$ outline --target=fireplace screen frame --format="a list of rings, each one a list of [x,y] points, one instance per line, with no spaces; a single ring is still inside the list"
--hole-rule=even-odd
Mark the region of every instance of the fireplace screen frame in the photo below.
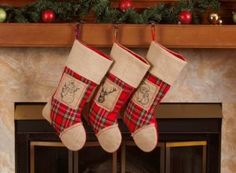
[[[207,147],[207,141],[183,141],[179,142],[159,142],[157,147],[160,149],[160,168],[159,172],[162,173],[170,173],[170,157],[171,149],[181,147],[190,147],[201,146],[202,148],[202,172],[200,173],[206,173],[206,169]],[[39,146],[42,147],[65,147],[61,142],[43,141],[31,141],[30,144],[30,173],[35,173],[35,147]],[[68,173],[79,173],[79,168],[78,164],[79,160],[79,152],[75,152],[68,150]],[[121,173],[125,173],[126,167],[126,147],[129,146],[135,147],[136,146],[134,142],[132,141],[124,141],[121,146],[120,151],[121,149],[120,156],[121,159],[120,164],[120,171]],[[111,153],[112,157],[112,173],[117,173],[118,165],[117,166],[118,162],[117,156],[118,158],[118,152]],[[100,147],[98,142],[87,142],[84,147]]]

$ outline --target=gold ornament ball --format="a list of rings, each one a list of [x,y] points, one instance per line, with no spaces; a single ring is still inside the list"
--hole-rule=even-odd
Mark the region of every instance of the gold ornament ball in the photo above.
[[[0,8],[0,23],[4,22],[5,21],[7,17],[7,14],[5,10],[6,9]]]
[[[220,16],[216,13],[211,13],[209,16],[209,22],[212,24],[219,24]]]
[[[222,25],[223,24],[223,20],[221,18],[218,22],[219,25]]]
[[[236,22],[236,12],[233,11],[232,14],[232,19],[235,24]]]

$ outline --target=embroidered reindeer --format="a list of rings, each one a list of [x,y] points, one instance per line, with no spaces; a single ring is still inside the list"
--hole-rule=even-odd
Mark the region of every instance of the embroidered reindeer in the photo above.
[[[103,86],[99,96],[98,98],[98,102],[101,103],[103,103],[105,100],[106,96],[107,96],[116,91],[118,90],[116,88],[112,88],[112,90],[105,89],[104,86]]]
[[[75,85],[74,81],[69,81],[68,83],[64,83],[64,87],[63,85],[61,92],[61,96],[62,100],[69,104],[74,102],[76,92],[80,89],[80,88]]]

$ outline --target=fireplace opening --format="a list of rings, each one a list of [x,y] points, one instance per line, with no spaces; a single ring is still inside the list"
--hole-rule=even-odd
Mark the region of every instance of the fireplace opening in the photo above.
[[[132,140],[128,131],[120,118],[119,125],[122,132],[123,141],[121,146],[117,152],[111,154],[103,151],[96,139],[90,127],[85,122],[85,126],[87,133],[87,141],[85,146],[79,152],[73,152],[66,149],[56,135],[52,127],[42,117],[41,113],[44,103],[15,103],[15,137],[16,159],[16,172],[19,173],[84,173],[220,173],[220,154],[222,109],[220,104],[197,104],[169,103],[161,104],[157,111],[156,116],[159,123],[159,143],[155,150],[149,153],[145,153],[138,149]]]

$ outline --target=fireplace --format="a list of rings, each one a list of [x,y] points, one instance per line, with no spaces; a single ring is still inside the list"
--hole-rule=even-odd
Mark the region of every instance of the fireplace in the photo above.
[[[159,124],[159,133],[160,131],[159,143],[155,150],[149,153],[144,153],[135,146],[126,127],[119,118],[119,125],[121,129],[123,138],[122,144],[117,152],[110,154],[103,151],[99,145],[90,127],[85,123],[87,134],[87,142],[84,148],[77,152],[68,151],[59,140],[51,126],[46,121],[42,119],[41,113],[44,103],[15,103],[15,134],[16,172],[19,173],[78,173],[168,173],[220,173],[221,129],[222,112],[221,104],[176,103],[167,103],[161,104],[156,113]]]

